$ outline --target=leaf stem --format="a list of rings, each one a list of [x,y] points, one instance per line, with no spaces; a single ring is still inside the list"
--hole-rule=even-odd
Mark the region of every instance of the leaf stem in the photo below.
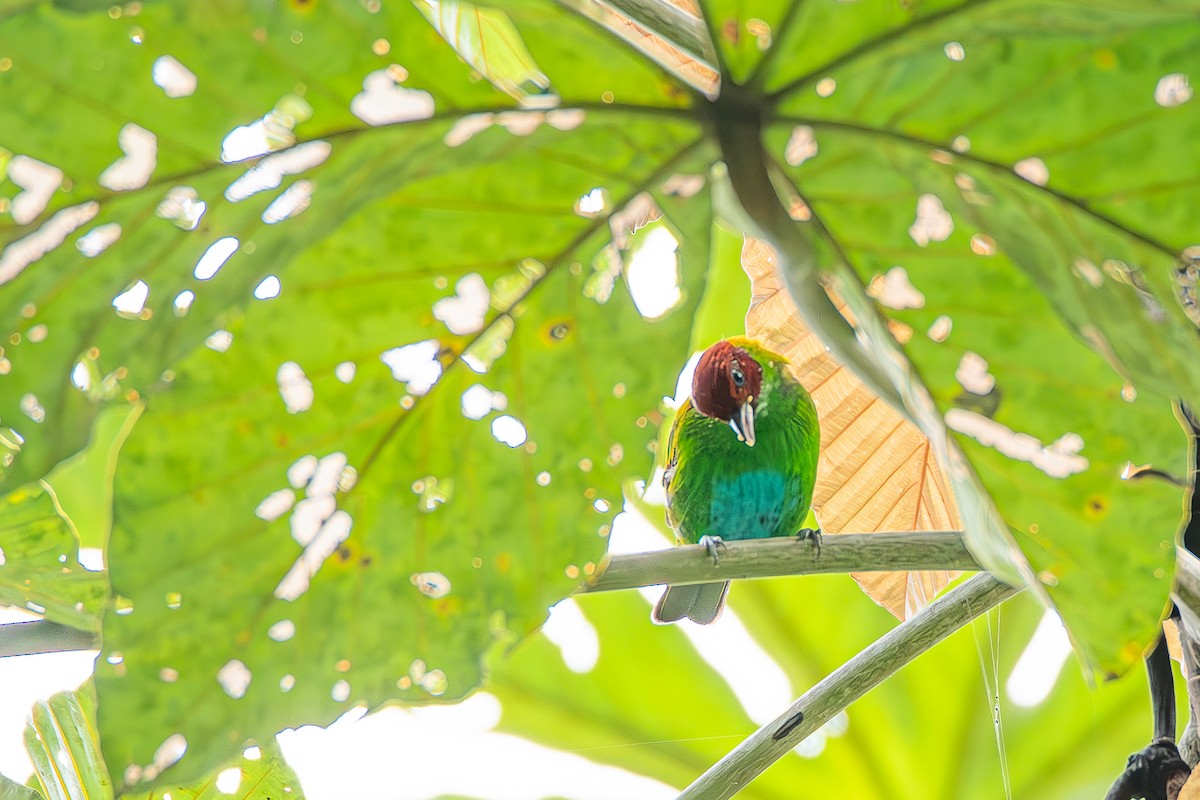
[[[797,700],[775,720],[759,729],[702,775],[679,795],[679,800],[721,800],[732,797],[766,769],[837,714],[921,654],[973,619],[1017,593],[1020,589],[1004,584],[989,574],[983,573],[973,577],[883,636],[821,681]]]
[[[95,649],[99,647],[99,635],[91,632],[44,620],[29,621],[0,624],[0,657],[18,656]]]

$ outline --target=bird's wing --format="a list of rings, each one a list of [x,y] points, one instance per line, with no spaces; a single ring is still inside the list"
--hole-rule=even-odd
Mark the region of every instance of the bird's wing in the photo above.
[[[663,486],[667,488],[674,474],[679,458],[678,435],[685,417],[692,408],[692,403],[689,396],[678,408],[673,419],[667,435],[663,464],[664,470]]]
[[[673,530],[678,530],[678,522],[674,517],[672,505],[673,495],[671,484],[675,476],[680,456],[680,450],[678,444],[678,435],[685,417],[692,409],[692,404],[689,396],[678,408],[667,435],[663,465],[664,471],[662,480],[666,498],[666,510],[667,522]]]

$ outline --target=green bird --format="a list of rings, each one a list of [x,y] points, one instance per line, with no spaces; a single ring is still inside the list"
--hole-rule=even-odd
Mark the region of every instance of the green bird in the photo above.
[[[714,343],[702,355],[694,372],[691,395],[677,410],[667,440],[664,477],[667,520],[681,543],[704,543],[715,562],[722,541],[797,535],[810,538],[819,547],[819,531],[802,528],[810,508],[816,476],[820,439],[817,411],[809,393],[787,370],[787,359],[747,337],[734,337]],[[669,586],[652,613],[655,622],[666,623],[688,618],[700,624],[712,623],[722,611],[730,583],[719,583]]]

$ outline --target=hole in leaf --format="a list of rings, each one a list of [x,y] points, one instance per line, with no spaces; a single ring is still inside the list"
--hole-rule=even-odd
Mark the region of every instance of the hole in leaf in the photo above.
[[[433,304],[432,310],[435,318],[443,322],[451,333],[457,335],[465,335],[475,333],[482,329],[491,296],[488,286],[481,276],[475,273],[470,273],[457,282],[455,295],[440,299]]]
[[[289,361],[279,367],[276,378],[279,391],[289,414],[301,413],[311,408],[314,398],[313,386],[311,382],[297,363]]]
[[[197,76],[175,58],[169,55],[164,55],[155,60],[152,66],[152,80],[154,84],[160,87],[169,98],[179,98],[189,96],[195,92],[198,84]]]
[[[119,315],[136,318],[143,311],[149,292],[149,285],[139,279],[133,286],[113,299],[112,305]]]
[[[240,246],[239,240],[234,237],[223,237],[212,244],[200,258],[194,270],[194,276],[201,281],[208,280],[215,276],[220,269]]]
[[[367,124],[375,126],[408,121],[427,119],[433,116],[435,108],[433,97],[428,92],[401,87],[392,70],[384,69],[369,73],[363,81],[363,90],[352,99],[350,109],[353,114]]]
[[[7,177],[22,190],[12,201],[11,208],[12,220],[19,225],[28,224],[38,217],[46,208],[55,191],[62,185],[64,175],[61,169],[24,155],[15,155],[9,161],[7,167]]]
[[[991,393],[996,386],[996,378],[988,372],[988,362],[976,353],[968,351],[963,356],[955,372],[955,378],[966,391],[982,396]]]
[[[94,258],[118,240],[122,230],[120,225],[116,223],[108,223],[94,228],[79,238],[76,243],[77,250],[86,257]]]
[[[98,203],[91,201],[86,203],[63,209],[57,212],[33,233],[9,244],[0,255],[0,285],[12,280],[27,267],[62,244],[69,235],[92,219],[98,214],[100,207]],[[15,200],[14,202],[14,222],[15,220]]]
[[[296,216],[309,207],[315,186],[310,180],[300,180],[281,193],[264,211],[261,218],[266,224],[275,224],[289,218]]]
[[[493,436],[500,442],[512,448],[516,448],[525,443],[527,436],[527,432],[525,426],[515,418],[509,415],[503,415],[493,420],[491,428]]]
[[[424,595],[432,599],[440,599],[451,593],[451,583],[445,575],[439,572],[423,572],[413,574],[410,578],[411,583]]]
[[[280,186],[284,177],[301,173],[312,169],[324,163],[331,153],[331,145],[327,142],[318,140],[300,144],[285,151],[268,156],[249,169],[226,189],[224,196],[231,202],[240,202],[260,192],[274,189]]]
[[[170,221],[181,229],[190,231],[196,228],[206,209],[206,204],[199,199],[196,190],[189,186],[177,186],[169,190],[166,196],[160,203],[156,209],[156,215]]]
[[[266,521],[271,521],[278,518],[291,509],[295,501],[294,493],[289,489],[282,489],[272,493],[259,503],[254,512],[257,517]]]
[[[131,123],[123,126],[118,135],[118,143],[123,154],[119,159],[103,171],[99,177],[99,183],[106,188],[116,191],[127,191],[142,188],[149,180],[156,166],[157,146],[157,138],[153,133],[135,124]]]
[[[242,772],[240,768],[236,767],[231,767],[220,772],[217,776],[215,783],[217,789],[222,793],[228,795],[232,795],[237,793],[240,787],[242,779]]]
[[[954,407],[945,413],[946,425],[953,430],[976,439],[981,445],[993,447],[1002,454],[1015,460],[1028,462],[1051,477],[1061,479],[1088,469],[1089,461],[1077,453],[1083,448],[1083,439],[1076,434],[1067,434],[1049,446],[1043,446],[1039,440],[1028,434],[1016,432],[1004,425],[978,413]]]
[[[188,312],[195,298],[195,294],[190,290],[185,290],[175,297],[173,304],[173,308],[176,315],[180,317],[185,316]]]
[[[267,632],[268,637],[274,641],[279,642],[284,642],[294,637],[296,630],[295,624],[291,620],[285,619],[277,622],[270,626]]]
[[[1180,73],[1172,73],[1164,76],[1157,82],[1154,93],[1155,102],[1162,107],[1172,107],[1180,105],[1190,100],[1193,94],[1187,76]]]
[[[252,673],[241,660],[231,658],[217,673],[217,681],[228,696],[234,699],[239,699],[244,696],[252,680]]]
[[[426,394],[441,376],[442,366],[436,357],[440,346],[436,340],[426,340],[392,349],[381,354],[380,358],[391,370],[393,377],[398,381],[406,382],[406,391],[418,396]]]
[[[503,393],[493,392],[480,384],[475,384],[464,391],[461,400],[462,413],[465,417],[475,420],[481,419],[493,410],[503,410],[507,404],[507,399]]]
[[[868,295],[876,299],[881,305],[896,310],[923,308],[925,304],[925,296],[911,283],[906,268],[897,265],[883,275],[874,275],[867,288]]]
[[[217,352],[226,352],[232,344],[234,337],[232,333],[224,329],[220,329],[206,338],[205,343],[208,348]]]
[[[946,240],[953,231],[953,220],[944,207],[940,199],[933,194],[924,194],[919,197],[917,205],[916,219],[909,229],[910,236],[916,244],[923,247],[932,242],[938,242]]]
[[[785,149],[785,159],[790,166],[798,166],[818,154],[819,150],[813,130],[810,126],[802,125],[793,128]]]
[[[1027,181],[1036,185],[1043,186],[1047,184],[1049,177],[1048,167],[1042,159],[1037,157],[1030,157],[1015,163],[1013,169],[1017,175]]]

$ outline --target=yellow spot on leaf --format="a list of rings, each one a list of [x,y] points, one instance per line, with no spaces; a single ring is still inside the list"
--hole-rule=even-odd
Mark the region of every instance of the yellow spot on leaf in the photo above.
[[[433,606],[435,613],[444,618],[453,615],[461,613],[463,606],[463,602],[461,598],[456,596],[449,596],[436,601]]]
[[[547,345],[554,345],[567,339],[573,331],[574,327],[570,318],[565,316],[552,319],[543,326],[540,331],[540,337],[543,343]]]
[[[1110,505],[1109,501],[1106,497],[1099,495],[1093,495],[1086,501],[1084,513],[1090,519],[1100,519],[1108,513]]]

